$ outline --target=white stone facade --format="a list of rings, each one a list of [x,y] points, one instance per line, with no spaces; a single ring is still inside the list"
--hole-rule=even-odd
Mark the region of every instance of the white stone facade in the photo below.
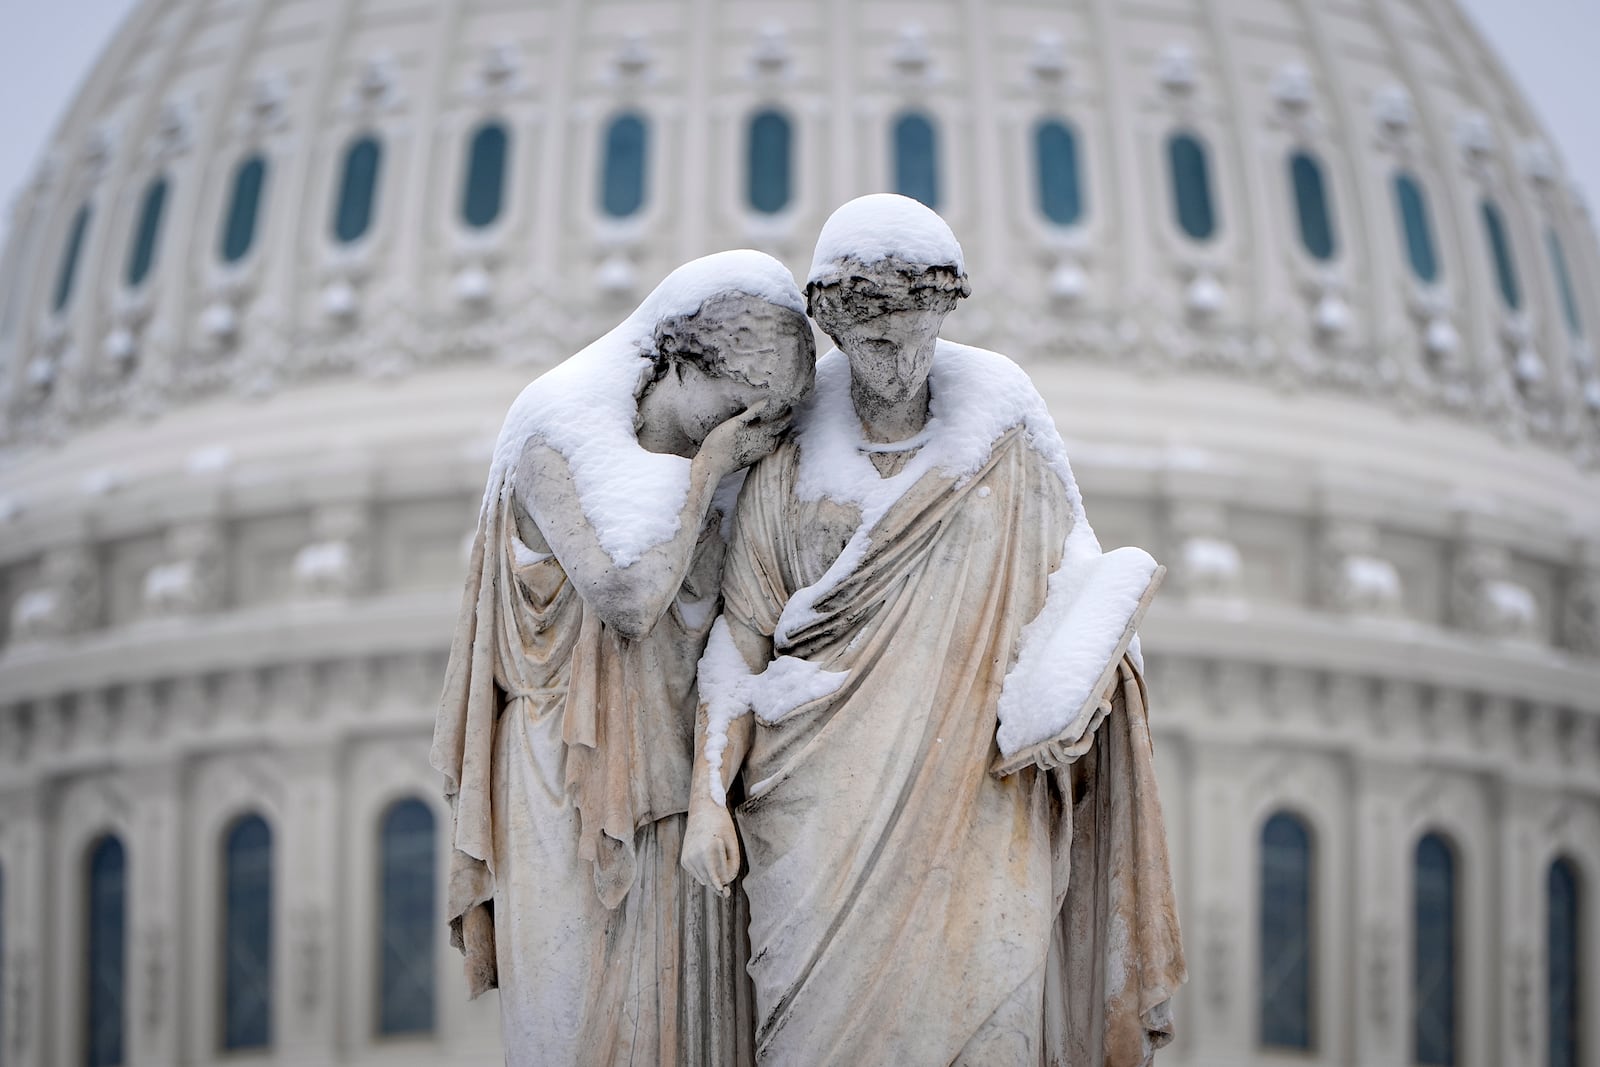
[[[759,0],[259,0],[146,0],[89,75],[14,212],[0,272],[0,1061],[30,1065],[84,1062],[85,850],[113,830],[128,850],[126,1063],[498,1063],[494,998],[467,1005],[440,927],[435,1032],[401,1041],[374,1036],[376,820],[397,797],[439,798],[425,754],[474,511],[499,418],[526,379],[604,330],[676,262],[723,247],[759,246],[803,272],[820,222],[848,197],[893,185],[889,123],[911,107],[935,121],[941,212],[964,241],[975,293],[949,320],[949,337],[1005,351],[1027,367],[1057,415],[1102,541],[1146,546],[1173,571],[1144,628],[1161,771],[1192,972],[1168,1064],[1411,1064],[1412,853],[1423,832],[1443,831],[1457,848],[1457,1061],[1467,1067],[1546,1063],[1545,871],[1560,856],[1581,872],[1582,1063],[1600,1064],[1600,383],[1600,246],[1534,115],[1450,0],[1070,0]],[[1259,833],[1278,809],[1302,816],[1314,838],[1313,1051],[1273,1052],[1258,1043]],[[274,828],[273,1042],[265,1052],[220,1052],[217,943],[222,830],[247,810]],[[746,206],[744,123],[770,105],[793,123],[792,197],[770,216]],[[1083,213],[1058,227],[1038,210],[1030,130],[1048,116],[1075,130]],[[605,125],[627,109],[650,123],[643,207],[621,219],[599,207]],[[1175,224],[1164,142],[1183,129],[1208,147],[1217,233],[1194,242]],[[503,210],[482,230],[461,222],[466,142],[489,118],[511,130]],[[341,155],[362,134],[384,145],[370,226],[349,245],[331,236]],[[1284,160],[1312,151],[1325,171],[1337,247],[1326,260],[1306,252]],[[218,253],[235,167],[258,152],[268,163],[253,243],[234,263]],[[1427,189],[1438,275],[1424,284],[1411,265],[1390,182],[1402,168]],[[169,182],[151,271],[127,285],[141,204],[158,174]],[[1505,300],[1480,215],[1487,196],[1501,213],[1521,299]],[[92,205],[68,301],[55,310],[62,250],[81,205]],[[1570,325],[1547,234],[1559,240],[1578,326]]]

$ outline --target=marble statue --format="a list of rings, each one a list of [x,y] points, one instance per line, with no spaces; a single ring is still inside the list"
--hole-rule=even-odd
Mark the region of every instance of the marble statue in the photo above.
[[[908,199],[880,193],[840,207],[821,232],[807,288],[808,310],[839,347],[816,363],[816,390],[777,449],[751,469],[738,500],[721,583],[723,606],[701,662],[694,779],[681,862],[699,881],[726,893],[739,871],[749,910],[749,973],[755,985],[755,1058],[761,1065],[1141,1065],[1172,1037],[1171,996],[1186,977],[1147,727],[1141,659],[1131,631],[1160,571],[1136,548],[1101,555],[1049,413],[1024,373],[1004,357],[939,339],[942,320],[969,290],[959,243],[935,213]],[[1053,697],[1067,685],[1105,686],[1085,701]]]
[[[499,438],[479,518],[431,759],[445,777],[454,817],[448,903],[453,942],[464,952],[470,994],[498,986],[505,1048],[511,1065],[730,1064],[750,1061],[741,925],[731,906],[681,875],[679,853],[689,795],[696,667],[716,608],[726,518],[744,468],[773,448],[813,381],[815,349],[800,290],[785,267],[761,253],[742,251],[707,257],[678,268],[621,326],[529,385],[512,407]]]

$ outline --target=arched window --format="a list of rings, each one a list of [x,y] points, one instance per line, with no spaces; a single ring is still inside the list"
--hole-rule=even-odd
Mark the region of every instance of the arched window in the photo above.
[[[124,1063],[126,913],[127,869],[124,847],[116,836],[106,836],[96,843],[88,858],[87,929],[87,1036],[86,1061],[89,1067],[108,1067]]]
[[[1457,904],[1454,855],[1451,846],[1441,835],[1429,833],[1419,841],[1414,856],[1413,1053],[1416,1064],[1454,1067],[1456,1060],[1457,976]]]
[[[1297,151],[1290,156],[1289,172],[1296,208],[1301,241],[1307,252],[1317,260],[1328,260],[1333,256],[1336,246],[1330,206],[1322,167],[1315,157],[1304,151]]]
[[[1556,280],[1565,320],[1570,333],[1574,338],[1582,336],[1583,331],[1578,309],[1575,291],[1561,244],[1556,233],[1552,228],[1546,231],[1546,242]]]
[[[913,112],[901,116],[893,123],[892,134],[894,188],[899,193],[916,199],[935,210],[938,204],[937,145],[937,132],[931,120],[922,114]]]
[[[1205,146],[1190,133],[1178,133],[1169,138],[1167,148],[1175,217],[1182,231],[1194,240],[1207,240],[1215,233],[1216,220],[1210,185],[1209,166]]]
[[[1312,899],[1313,855],[1311,835],[1301,818],[1279,811],[1267,820],[1261,831],[1260,1032],[1263,1045],[1309,1050],[1313,1048],[1312,1019]]]
[[[369,229],[373,214],[382,161],[382,145],[376,137],[368,134],[353,141],[345,151],[333,222],[334,235],[340,243],[350,243],[362,237]]]
[[[65,309],[69,302],[73,291],[76,270],[82,246],[91,216],[90,205],[84,204],[78,211],[70,227],[60,263],[52,303],[53,310],[59,312]]]
[[[752,117],[748,125],[747,196],[750,207],[759,213],[776,214],[787,206],[791,197],[791,180],[792,124],[784,114],[775,110],[763,110]]]
[[[1508,308],[1516,311],[1520,306],[1521,300],[1520,287],[1503,218],[1498,208],[1492,201],[1484,200],[1481,205],[1482,220],[1500,292]]]
[[[1405,241],[1408,262],[1415,276],[1422,282],[1431,283],[1438,279],[1439,267],[1425,194],[1418,181],[1410,173],[1400,172],[1394,176],[1393,185],[1396,207]]]
[[[601,204],[605,214],[618,218],[630,216],[641,208],[645,199],[648,144],[648,127],[643,117],[634,113],[625,113],[614,118],[605,131],[602,171]]]
[[[125,280],[128,286],[136,287],[145,279],[155,260],[163,211],[169,185],[164,178],[157,178],[150,183],[145,192],[135,230],[134,240],[126,266]]]
[[[223,1007],[222,1047],[227,1050],[267,1047],[271,1039],[272,1011],[272,893],[273,863],[271,830],[260,816],[251,814],[239,819],[225,836],[224,853]]]
[[[1550,866],[1547,879],[1548,935],[1547,945],[1548,989],[1548,1067],[1577,1067],[1580,1063],[1580,982],[1579,978],[1580,924],[1579,879],[1571,860],[1559,859]]]
[[[1071,129],[1060,120],[1048,119],[1036,125],[1034,139],[1039,209],[1046,219],[1057,225],[1066,226],[1077,222],[1082,214],[1082,196],[1076,139]]]
[[[436,913],[435,888],[436,853],[434,816],[428,806],[418,799],[406,799],[389,808],[381,824],[380,998],[378,1032],[388,1035],[431,1032],[434,1028],[435,994],[434,990]]]
[[[499,217],[502,208],[509,147],[509,132],[503,123],[491,121],[480,126],[470,140],[466,176],[461,206],[462,219],[473,228],[487,227]]]
[[[262,193],[267,173],[267,163],[263,156],[255,154],[240,163],[234,173],[230,196],[224,217],[220,253],[224,262],[233,263],[243,258],[253,245]]]

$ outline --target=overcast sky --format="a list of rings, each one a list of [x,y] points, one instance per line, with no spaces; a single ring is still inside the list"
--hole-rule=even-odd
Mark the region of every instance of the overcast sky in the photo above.
[[[76,87],[135,0],[0,0],[0,204],[9,207],[17,189],[27,180],[50,133]],[[1568,167],[1592,205],[1600,205],[1600,118],[1596,118],[1595,101],[1600,94],[1600,72],[1595,69],[1595,46],[1600,43],[1600,0],[1461,0],[1506,61],[1550,131]],[[2,240],[9,211],[0,220]]]

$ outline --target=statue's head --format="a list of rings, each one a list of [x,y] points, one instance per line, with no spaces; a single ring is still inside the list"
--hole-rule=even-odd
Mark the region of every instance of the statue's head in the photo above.
[[[948,226],[935,212],[915,200],[895,194],[875,194],[854,199],[834,212],[820,234],[806,290],[808,311],[851,361],[852,376],[884,398],[909,394],[925,382],[935,340],[944,319],[960,299],[970,294],[961,248]]]
[[[670,420],[687,445],[697,447],[715,426],[754,406],[773,416],[788,411],[807,396],[814,382],[815,348],[810,322],[797,308],[799,294],[796,286],[793,300],[778,301],[736,289],[716,291],[693,310],[669,315],[656,323],[653,334],[652,373],[645,390],[651,399],[639,409],[643,417]]]

